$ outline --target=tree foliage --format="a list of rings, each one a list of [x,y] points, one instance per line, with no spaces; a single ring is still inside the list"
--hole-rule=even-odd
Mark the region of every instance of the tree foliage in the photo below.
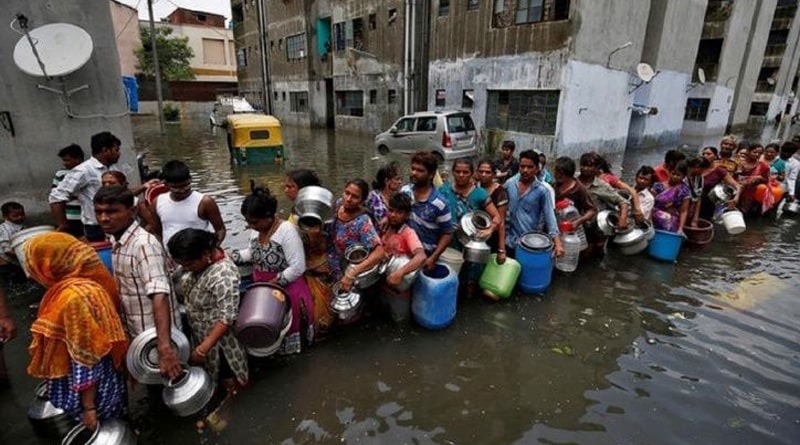
[[[194,51],[188,46],[188,37],[182,37],[172,36],[173,28],[162,26],[155,28],[159,65],[162,80],[173,81],[194,79],[195,75],[190,66],[190,62],[194,55]],[[140,34],[142,47],[134,50],[137,60],[137,68],[146,78],[155,79],[155,74],[152,46],[149,26],[140,26]]]

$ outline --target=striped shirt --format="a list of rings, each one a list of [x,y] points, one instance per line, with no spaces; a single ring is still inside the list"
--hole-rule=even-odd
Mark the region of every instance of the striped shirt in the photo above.
[[[414,197],[414,191],[413,186],[408,185],[401,190],[410,196],[413,202],[408,224],[417,234],[427,255],[430,255],[436,248],[440,237],[444,234],[448,234],[454,232],[454,226],[450,210],[444,195],[433,187],[428,197],[425,201],[416,201]]]
[[[76,197],[79,200],[81,208],[81,219],[84,224],[89,225],[97,225],[93,201],[95,195],[101,186],[101,177],[103,173],[112,170],[117,170],[116,166],[107,167],[94,157],[91,157],[68,172],[55,188],[51,189],[48,201],[51,204],[60,202],[67,203]]]
[[[8,263],[17,263],[14,257],[8,255],[8,252],[13,252],[11,245],[11,239],[17,232],[21,231],[24,227],[23,225],[14,223],[10,221],[4,221],[0,226],[0,259],[1,259]]]
[[[161,293],[169,295],[172,325],[180,327],[179,308],[172,292],[167,266],[166,254],[159,240],[134,221],[118,240],[113,240],[112,261],[114,273],[119,289],[122,306],[122,319],[131,340],[141,332],[155,325],[153,315],[152,296]]]
[[[66,216],[67,220],[72,220],[81,221],[81,206],[80,201],[76,198],[72,196],[72,199],[66,203]],[[58,170],[55,174],[52,183],[52,188],[56,188],[64,179],[70,171],[65,169],[63,170]]]

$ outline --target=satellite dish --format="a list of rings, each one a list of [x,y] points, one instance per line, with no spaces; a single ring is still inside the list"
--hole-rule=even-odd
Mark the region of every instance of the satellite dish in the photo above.
[[[775,79],[771,77],[767,79],[767,83],[770,85],[775,85]]]
[[[703,68],[698,68],[697,72],[698,80],[701,85],[704,85],[706,82],[706,78],[705,73]]]
[[[651,81],[655,77],[655,73],[653,69],[649,64],[645,63],[639,63],[636,68],[637,74],[640,79],[646,83]]]
[[[77,70],[87,63],[91,57],[93,50],[93,44],[91,36],[82,28],[68,23],[52,23],[32,30],[29,34],[46,72],[43,72],[27,37],[23,36],[17,43],[14,49],[13,56],[14,61],[18,68],[27,74],[35,76],[61,76],[69,74]]]

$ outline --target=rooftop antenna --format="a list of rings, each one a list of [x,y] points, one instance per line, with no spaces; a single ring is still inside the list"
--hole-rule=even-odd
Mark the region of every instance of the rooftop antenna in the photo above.
[[[643,85],[649,83],[657,76],[659,72],[654,71],[650,65],[646,63],[638,63],[636,70],[636,74],[640,81],[638,84],[632,84],[633,88],[629,90],[629,94],[634,92],[637,89]]]

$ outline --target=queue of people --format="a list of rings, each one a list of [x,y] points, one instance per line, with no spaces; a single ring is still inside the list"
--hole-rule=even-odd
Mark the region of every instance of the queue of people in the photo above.
[[[119,140],[107,131],[92,137],[92,157],[84,162],[81,147],[72,145],[58,152],[65,165],[55,178],[50,201],[58,232],[36,236],[26,243],[22,265],[30,277],[47,288],[32,328],[30,375],[47,380],[51,402],[91,429],[98,421],[125,415],[127,399],[122,360],[128,344],[146,329],[156,329],[159,372],[167,379],[178,378],[184,367],[171,343],[172,330],[186,330],[191,342],[190,364],[203,367],[229,398],[250,382],[247,350],[234,333],[241,296],[240,280],[278,285],[287,295],[292,316],[278,354],[298,354],[322,338],[381,311],[400,324],[411,319],[412,291],[400,285],[406,275],[434,268],[446,250],[464,248],[454,233],[463,215],[480,210],[489,215],[490,223],[480,229],[500,265],[517,255],[522,237],[533,232],[544,233],[552,242],[553,257],[565,255],[560,223],[583,234],[582,257],[604,256],[609,236],[598,227],[597,214],[610,208],[618,212],[617,229],[648,222],[658,229],[679,234],[702,219],[712,219],[722,209],[707,195],[718,184],[728,184],[736,194],[721,207],[738,208],[748,214],[769,212],[783,200],[795,201],[800,162],[796,142],[763,147],[726,136],[718,149],[706,146],[695,158],[671,149],[660,166],[639,168],[631,186],[612,174],[609,164],[597,152],[584,153],[577,162],[566,156],[554,160],[552,174],[544,169],[545,156],[530,149],[514,155],[515,143],[505,141],[501,160],[455,160],[451,181],[435,187],[439,163],[433,152],[419,151],[410,159],[410,183],[403,185],[401,166],[393,162],[380,169],[371,187],[360,177],[347,181],[332,205],[332,218],[318,225],[300,225],[294,211],[288,219],[280,219],[276,195],[253,184],[241,207],[241,217],[251,231],[246,245],[226,252],[220,246],[227,232],[214,199],[193,190],[189,166],[178,160],[165,163],[160,177],[132,190],[115,165],[120,155]],[[330,310],[335,294],[353,289],[360,274],[397,255],[410,260],[363,293],[368,302],[356,316],[343,321]],[[4,222],[0,228],[0,264],[11,265],[18,261],[9,245],[10,238],[24,227],[25,215],[21,205],[11,202],[1,205]],[[323,185],[314,171],[299,169],[287,172],[284,193],[293,203],[303,188]],[[468,262],[461,270],[459,281],[465,296],[477,288],[485,264]],[[111,241],[113,276],[84,241]],[[15,335],[15,328],[0,297],[0,345]],[[347,251],[356,244],[368,252],[361,262],[348,264]],[[243,277],[238,266],[252,265],[252,272]]]

